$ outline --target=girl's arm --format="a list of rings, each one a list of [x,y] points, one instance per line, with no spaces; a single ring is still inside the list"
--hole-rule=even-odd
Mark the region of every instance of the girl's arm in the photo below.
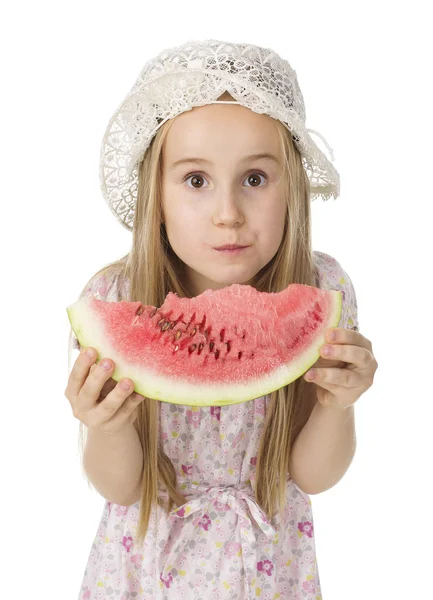
[[[116,504],[128,506],[138,501],[141,494],[141,489],[143,465],[143,450],[135,427],[132,423],[124,427],[126,428],[119,433],[115,434],[107,434],[87,429],[87,440],[83,456],[83,467],[88,478],[97,491],[106,499]]]
[[[290,457],[289,472],[296,485],[307,494],[318,494],[331,488],[341,479],[348,469],[353,459],[356,448],[356,438],[354,412],[354,405],[343,410],[330,406],[323,406],[317,401],[314,385],[308,388],[308,397],[306,401],[314,403],[314,407],[307,422],[295,440]]]

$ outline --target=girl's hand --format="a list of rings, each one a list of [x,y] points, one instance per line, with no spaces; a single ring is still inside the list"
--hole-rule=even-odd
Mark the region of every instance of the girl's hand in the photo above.
[[[341,328],[334,328],[327,331],[327,345],[321,347],[321,354],[324,358],[317,361],[313,366],[314,377],[310,379],[311,369],[304,375],[304,379],[315,383],[317,399],[320,404],[344,409],[353,405],[363,393],[371,387],[378,364],[373,354],[371,341],[358,332],[353,330]],[[336,341],[331,341],[328,336],[331,331],[336,333]],[[324,351],[328,345],[331,349],[331,354],[327,355]]]
[[[133,382],[128,379],[117,382],[110,377],[114,369],[114,364],[112,360],[105,358],[111,367],[106,371],[102,366],[102,362],[98,365],[94,364],[97,354],[96,349],[90,348],[93,353],[93,358],[89,357],[86,352],[89,348],[84,348],[76,360],[70,374],[65,394],[71,405],[73,411],[73,415],[90,429],[99,431],[106,434],[118,434],[134,422],[137,416],[137,407],[144,397],[137,393],[133,393]],[[129,389],[124,389],[121,385],[125,382],[129,382]]]

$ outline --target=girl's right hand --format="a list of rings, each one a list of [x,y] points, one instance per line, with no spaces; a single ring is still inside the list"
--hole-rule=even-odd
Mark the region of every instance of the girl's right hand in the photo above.
[[[144,397],[137,393],[133,392],[133,382],[127,378],[117,382],[110,377],[114,369],[114,361],[105,358],[111,367],[106,371],[102,366],[102,362],[98,365],[94,364],[97,356],[96,350],[92,347],[93,357],[89,357],[86,352],[89,348],[84,348],[76,360],[69,376],[65,394],[71,405],[74,416],[90,429],[112,435],[120,433],[136,420],[137,414],[137,407]],[[123,389],[122,385],[124,381],[129,382],[129,389]]]

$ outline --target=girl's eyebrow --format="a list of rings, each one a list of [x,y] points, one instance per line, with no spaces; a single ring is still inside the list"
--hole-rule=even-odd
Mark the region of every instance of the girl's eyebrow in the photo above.
[[[280,165],[279,159],[274,155],[270,153],[261,153],[245,156],[240,162],[242,163],[253,160],[265,159],[273,161]],[[187,163],[196,163],[198,164],[203,163],[208,164],[212,164],[212,162],[202,158],[190,157],[188,158],[184,158],[174,162],[168,170],[172,170],[176,167],[182,164]]]

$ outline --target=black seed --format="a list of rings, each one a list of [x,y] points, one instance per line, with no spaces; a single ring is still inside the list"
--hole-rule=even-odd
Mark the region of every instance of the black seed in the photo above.
[[[204,346],[204,343],[199,343],[198,348],[198,354],[200,354]]]
[[[229,353],[231,349],[231,345],[230,341],[228,341],[226,342],[227,348],[227,353]]]
[[[189,346],[188,350],[190,354],[195,351],[196,347],[197,349],[197,344],[191,344],[193,345]]]
[[[214,347],[214,343],[212,340],[209,345],[210,352],[211,350],[212,352]]]
[[[220,352],[217,348],[215,351],[215,358],[218,359]]]
[[[223,342],[224,342],[225,329],[222,329],[220,332],[220,341]]]
[[[239,351],[238,354],[238,359],[241,359],[242,355],[242,351]]]

